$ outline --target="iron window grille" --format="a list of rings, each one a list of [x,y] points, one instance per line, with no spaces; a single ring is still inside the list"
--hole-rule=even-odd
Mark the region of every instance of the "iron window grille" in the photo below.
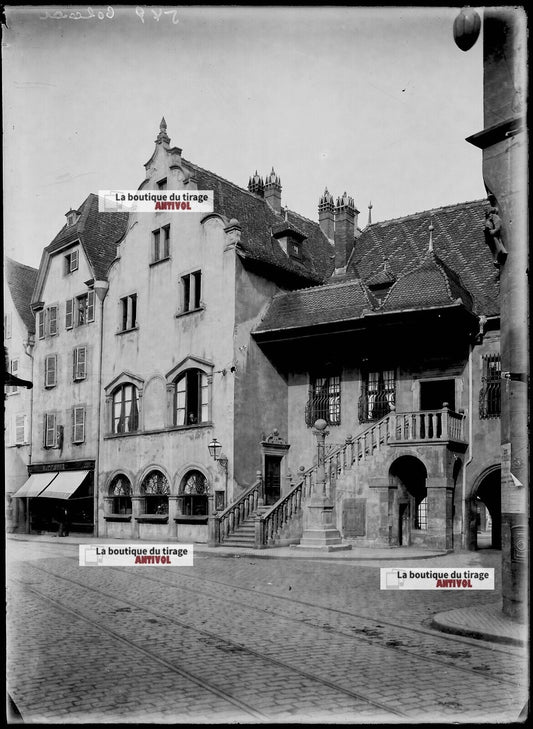
[[[368,372],[361,382],[361,394],[359,400],[359,422],[371,422],[379,420],[395,408],[395,374],[394,370],[386,370],[380,371]]]
[[[144,497],[144,514],[167,515],[169,510],[169,500],[170,488],[166,477],[161,473],[157,471],[151,471],[144,480],[141,486],[141,493]]]
[[[312,381],[310,387],[309,398],[306,406],[305,415],[306,425],[311,428],[318,419],[323,419],[330,425],[340,425],[341,419],[341,401],[340,376],[336,375],[321,377],[315,377]]]
[[[499,417],[501,412],[501,356],[498,354],[483,355],[482,362],[483,371],[479,405],[480,414],[480,418],[483,419]]]
[[[128,515],[132,513],[132,488],[128,479],[124,476],[118,475],[112,481],[109,488],[109,494],[112,498],[112,513],[120,515]]]

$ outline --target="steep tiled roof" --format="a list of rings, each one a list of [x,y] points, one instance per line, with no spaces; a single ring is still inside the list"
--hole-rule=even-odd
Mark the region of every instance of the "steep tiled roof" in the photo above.
[[[379,310],[388,311],[394,311],[413,308],[420,308],[449,305],[460,299],[467,309],[472,309],[472,297],[462,284],[458,276],[445,265],[432,251],[428,251],[422,262],[400,277],[398,281],[392,286],[385,300]]]
[[[443,306],[450,306],[460,299],[467,310],[488,315],[498,315],[498,292],[497,279],[490,252],[484,241],[484,201],[475,201],[441,208],[371,225],[365,229],[355,243],[355,250],[341,283],[334,277],[324,285],[300,291],[278,294],[272,301],[265,315],[257,328],[256,333],[350,320],[362,316],[364,310],[387,313],[392,311]],[[380,286],[389,283],[393,284],[381,306],[369,290],[369,286]],[[433,224],[432,239],[434,251],[429,251],[429,224]]]
[[[256,329],[256,333],[280,329],[288,329],[343,321],[361,316],[364,310],[372,310],[372,304],[368,292],[357,278],[343,283],[330,284],[278,294],[273,299],[266,314]]]
[[[78,210],[79,216],[78,221],[73,225],[65,225],[45,250],[49,254],[54,252],[68,243],[79,239],[93,269],[96,280],[106,278],[107,269],[115,257],[117,242],[125,232],[128,219],[128,213],[98,213],[98,196],[91,192]]]
[[[256,194],[251,193],[220,177],[191,163],[183,160],[186,165],[194,171],[199,189],[214,189],[214,210],[229,219],[236,218],[243,227],[239,249],[243,257],[266,264],[301,277],[308,282],[321,283],[331,275],[334,265],[334,250],[321,230],[319,224],[288,210],[280,214],[275,213],[265,200]],[[284,253],[279,243],[272,235],[272,230],[277,231],[277,226],[285,221],[285,214],[291,226],[307,237],[302,246],[302,260],[291,259]]]
[[[7,257],[5,259],[5,270],[7,283],[15,306],[26,327],[29,332],[35,332],[35,327],[34,318],[30,306],[33,291],[37,279],[38,269],[18,262]]]
[[[354,254],[348,270],[353,266],[367,284],[386,256],[397,278],[416,267],[422,260],[428,249],[429,237],[428,228],[431,222],[434,228],[432,236],[434,249],[441,262],[458,275],[462,284],[470,293],[474,300],[473,308],[478,314],[497,315],[499,311],[497,272],[484,236],[484,201],[480,200],[441,207],[392,220],[375,223],[367,227],[356,241]],[[413,290],[412,304],[416,305],[417,292]],[[420,303],[424,305],[423,296]]]

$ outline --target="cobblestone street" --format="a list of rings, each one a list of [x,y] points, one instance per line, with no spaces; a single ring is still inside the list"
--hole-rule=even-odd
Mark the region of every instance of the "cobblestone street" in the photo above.
[[[440,633],[428,626],[432,616],[442,610],[493,603],[499,598],[499,553],[488,550],[408,562],[426,566],[495,566],[497,576],[495,592],[379,591],[379,567],[388,563],[305,559],[258,559],[248,556],[222,558],[206,550],[196,552],[194,567],[167,568],[135,567],[79,567],[75,544],[14,542],[8,544],[8,690],[25,722],[158,722],[165,723],[286,722],[386,723],[441,722],[515,722],[527,699],[526,649]]]

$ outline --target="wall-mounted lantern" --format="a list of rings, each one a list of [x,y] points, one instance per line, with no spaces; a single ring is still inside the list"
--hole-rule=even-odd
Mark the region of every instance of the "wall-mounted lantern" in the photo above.
[[[227,473],[228,461],[227,457],[222,454],[222,447],[215,437],[209,444],[208,449],[210,454],[214,461],[218,462]]]

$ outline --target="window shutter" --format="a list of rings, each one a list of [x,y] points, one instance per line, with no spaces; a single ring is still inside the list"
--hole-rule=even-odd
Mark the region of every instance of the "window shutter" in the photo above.
[[[185,425],[186,396],[186,375],[184,375],[177,381],[176,396],[176,425]]]
[[[81,407],[76,407],[72,409],[73,429],[73,443],[79,443],[84,442],[85,438],[85,408]]]
[[[73,271],[78,269],[79,253],[80,252],[76,249],[76,250],[72,251],[71,258],[71,265],[70,270]]]
[[[74,300],[69,298],[66,302],[66,310],[65,326],[68,330],[73,327],[73,316]]]
[[[47,414],[45,414],[43,420],[43,438],[42,443],[45,448],[47,444],[47,423],[48,419]]]
[[[200,378],[200,422],[207,422],[209,419],[208,386],[208,378],[205,373],[201,373]]]
[[[43,339],[45,336],[45,319],[44,310],[43,312],[42,310],[38,312],[38,335],[39,339]]]
[[[53,306],[48,308],[48,325],[49,335],[53,335],[57,334],[57,306]]]
[[[15,422],[15,444],[22,444],[25,442],[26,420],[26,415],[17,415]]]
[[[87,322],[94,322],[94,313],[95,305],[94,307],[95,297],[95,292],[91,290],[88,294],[87,307]]]

